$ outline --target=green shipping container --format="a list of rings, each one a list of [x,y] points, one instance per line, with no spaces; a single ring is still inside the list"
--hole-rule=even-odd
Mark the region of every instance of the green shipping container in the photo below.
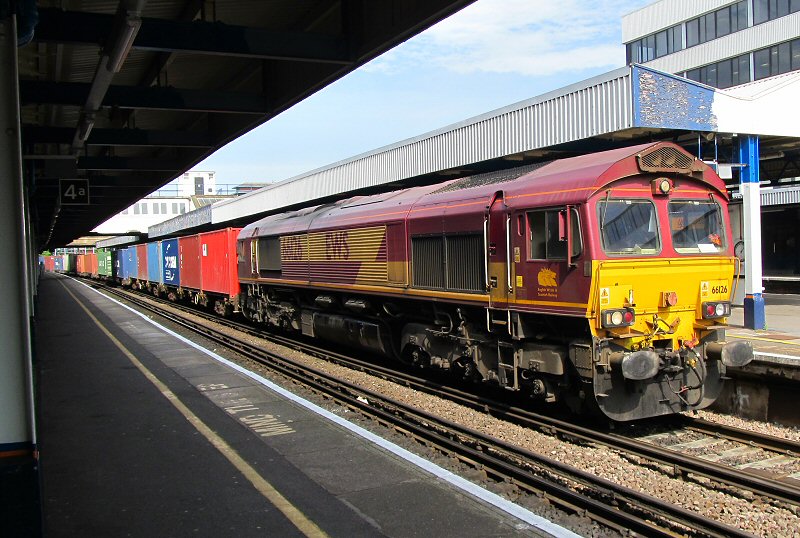
[[[112,257],[112,250],[101,248],[96,250],[98,261],[98,275],[110,278],[115,278],[115,269]]]

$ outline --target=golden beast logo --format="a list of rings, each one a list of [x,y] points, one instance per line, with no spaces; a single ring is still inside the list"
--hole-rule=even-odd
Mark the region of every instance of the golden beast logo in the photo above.
[[[557,276],[555,272],[547,268],[541,268],[537,276],[538,280],[538,284],[543,287],[557,287],[558,285],[556,278]]]

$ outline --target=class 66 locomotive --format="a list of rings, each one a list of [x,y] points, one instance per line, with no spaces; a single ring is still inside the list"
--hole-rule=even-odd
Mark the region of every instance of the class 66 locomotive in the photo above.
[[[241,230],[237,245],[241,312],[251,320],[378,353],[421,368],[441,368],[460,378],[497,385],[541,401],[562,402],[577,412],[597,412],[615,421],[626,421],[708,407],[720,394],[727,368],[745,366],[754,356],[747,341],[725,341],[725,330],[737,267],[731,243],[725,184],[710,167],[673,143],[653,143],[451,180],[444,183],[355,198],[264,218]]]

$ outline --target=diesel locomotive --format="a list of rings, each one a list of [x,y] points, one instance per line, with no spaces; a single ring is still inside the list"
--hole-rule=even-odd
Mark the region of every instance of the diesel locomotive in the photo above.
[[[675,144],[651,143],[369,196],[357,196],[329,204],[268,216],[240,230],[236,250],[239,286],[238,307],[248,319],[314,337],[364,348],[422,368],[442,368],[461,378],[490,383],[545,401],[562,401],[578,412],[598,411],[614,421],[625,421],[704,408],[719,396],[727,367],[746,365],[754,356],[749,342],[724,340],[737,261],[732,252],[725,185],[710,167]]]

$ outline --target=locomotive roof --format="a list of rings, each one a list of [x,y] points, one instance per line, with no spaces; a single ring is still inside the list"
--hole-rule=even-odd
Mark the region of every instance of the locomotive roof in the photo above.
[[[621,148],[484,174],[470,176],[432,185],[411,188],[374,195],[352,197],[329,204],[268,216],[245,227],[240,234],[240,238],[288,233],[346,225],[352,223],[381,220],[386,221],[404,218],[415,209],[464,202],[466,206],[485,205],[495,192],[502,191],[509,206],[530,202],[531,197],[535,197],[537,205],[557,205],[581,203],[613,181],[642,173],[635,156],[663,147],[675,148],[693,162],[694,169],[702,172],[702,180],[726,197],[724,182],[706,165],[675,144],[660,142]]]

